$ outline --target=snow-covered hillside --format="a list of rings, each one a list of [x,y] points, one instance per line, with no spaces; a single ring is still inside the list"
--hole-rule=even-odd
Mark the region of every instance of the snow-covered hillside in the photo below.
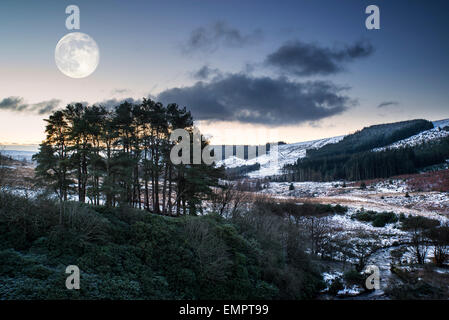
[[[21,161],[24,160],[28,161],[32,161],[32,156],[37,152],[32,151],[14,150],[0,150],[0,153],[3,155],[7,157],[11,157],[13,159]]]
[[[246,160],[233,156],[221,161],[216,162],[218,166],[224,165],[229,168],[245,165],[252,165],[258,162],[261,166],[259,170],[248,173],[249,178],[257,178],[279,174],[284,165],[294,163],[299,158],[305,157],[307,149],[317,149],[327,144],[339,142],[345,136],[338,136],[340,137],[335,137],[297,143],[291,144],[279,145],[276,153],[276,148],[274,148],[267,154],[262,155],[252,159]]]
[[[433,121],[434,126],[436,127],[445,128],[443,127],[449,126],[449,119],[445,119],[443,120]]]
[[[449,119],[434,121],[434,129],[427,130],[403,140],[398,141],[386,147],[378,148],[373,149],[373,151],[383,151],[387,149],[396,149],[405,147],[418,145],[428,141],[437,139],[449,136],[449,131],[443,130],[444,127],[449,126]]]
[[[259,170],[248,173],[248,177],[253,178],[258,178],[280,174],[284,165],[293,163],[299,158],[305,157],[307,149],[317,149],[327,144],[340,142],[344,136],[328,138],[318,140],[281,145],[278,146],[278,153],[275,149],[268,153],[249,160],[245,160],[239,157],[233,156],[217,162],[218,166],[224,165],[225,167],[230,168],[246,165],[252,165],[258,162],[261,166]],[[449,136],[449,132],[441,129],[449,125],[449,119],[433,121],[435,127],[403,140],[401,140],[387,147],[373,149],[379,151],[389,148],[399,148],[405,146],[413,146],[428,141],[444,137]]]

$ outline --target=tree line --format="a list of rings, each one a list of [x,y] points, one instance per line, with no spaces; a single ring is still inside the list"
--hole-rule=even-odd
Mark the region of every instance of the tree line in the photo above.
[[[56,111],[46,119],[46,137],[33,159],[37,162],[36,177],[39,184],[48,188],[57,194],[61,202],[66,201],[73,195],[77,196],[79,202],[89,202],[95,205],[103,204],[109,207],[124,205],[147,210],[159,214],[195,214],[201,207],[201,200],[211,195],[213,186],[218,185],[218,180],[223,174],[223,170],[204,163],[190,165],[182,163],[174,165],[170,160],[170,151],[180,140],[170,141],[170,134],[176,129],[185,129],[193,138],[193,119],[191,113],[175,104],[164,105],[149,99],[144,99],[140,104],[125,102],[109,109],[101,106],[88,106],[78,103],[67,105],[65,109]],[[208,141],[201,141],[202,150],[208,145]]]
[[[294,164],[285,166],[283,178],[294,181],[322,181],[345,180],[360,180],[380,178],[386,178],[397,175],[415,173],[426,167],[443,163],[449,158],[449,136],[432,142],[425,143],[412,147],[408,147],[396,149],[387,149],[383,151],[375,152],[374,151],[357,153],[350,155],[336,155],[327,157],[307,158],[300,159]]]
[[[424,131],[434,128],[433,122],[421,119],[415,119],[417,120],[412,120],[386,124],[375,125],[363,128],[363,129],[352,134],[346,136],[340,141],[338,143],[328,144],[318,149],[311,149],[307,150],[307,157],[314,158],[329,157],[337,154],[342,155],[347,155],[371,150],[375,148],[387,146],[395,142],[412,136]]]
[[[404,147],[396,149],[392,148],[381,151],[371,151],[375,148],[387,146],[392,143],[428,129],[433,124],[425,120],[415,120],[391,124],[371,126],[346,137],[338,143],[326,145],[316,150],[307,150],[307,157],[298,160],[293,164],[285,166],[283,174],[277,180],[301,181],[362,180],[380,178],[386,178],[397,175],[415,173],[426,167],[443,163],[449,158],[449,137],[441,138],[437,140],[420,144],[416,146]]]

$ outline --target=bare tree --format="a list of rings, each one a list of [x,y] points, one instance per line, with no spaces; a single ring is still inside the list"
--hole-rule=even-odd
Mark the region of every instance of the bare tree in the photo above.
[[[233,200],[234,194],[234,185],[230,183],[221,186],[215,189],[215,191],[212,197],[212,209],[216,212],[222,216],[225,216]]]
[[[327,243],[331,240],[330,233],[331,229],[329,225],[329,220],[327,216],[320,217],[314,216],[306,216],[304,225],[311,245],[311,250],[313,254],[318,254],[322,255],[324,253],[324,249]]]
[[[447,224],[437,228],[433,228],[428,231],[427,235],[431,240],[433,246],[434,260],[437,265],[442,266],[449,258],[449,225]]]
[[[187,219],[185,225],[185,232],[187,241],[191,244],[198,259],[199,263],[199,267],[201,274],[201,279],[206,279],[209,281],[220,281],[226,279],[227,274],[232,263],[228,252],[228,248],[225,242],[214,234],[213,226],[201,219]]]
[[[440,225],[438,221],[418,216],[410,217],[403,223],[403,228],[410,231],[412,235],[411,242],[411,247],[409,247],[409,252],[415,257],[415,261],[419,264],[424,264],[428,253],[429,243],[428,234],[427,230],[429,230],[437,225]]]
[[[212,198],[212,209],[217,213],[224,217],[233,217],[239,213],[247,203],[251,202],[251,195],[247,192],[239,190],[239,186],[229,183],[216,188]]]
[[[424,264],[428,253],[428,245],[426,237],[425,237],[423,232],[416,232],[412,235],[411,244],[412,245],[409,249],[409,250],[413,255],[415,258],[417,263],[420,264]]]

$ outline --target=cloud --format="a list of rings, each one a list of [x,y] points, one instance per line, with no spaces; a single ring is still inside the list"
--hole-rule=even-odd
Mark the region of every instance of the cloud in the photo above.
[[[197,79],[198,80],[206,80],[213,76],[219,76],[222,74],[219,69],[213,68],[208,67],[210,66],[205,65],[204,66],[200,68],[200,69],[193,73],[193,78]]]
[[[128,93],[128,94],[132,92],[130,89],[122,88],[115,88],[117,89],[113,89],[111,92],[112,95],[120,94],[124,94]]]
[[[0,101],[0,110],[9,110],[19,112],[27,112],[36,113],[41,115],[50,113],[56,109],[57,109],[61,101],[57,99],[48,100],[33,104],[26,103],[22,97],[8,97]]]
[[[209,82],[200,81],[191,86],[168,89],[158,95],[158,100],[164,103],[177,103],[190,109],[195,120],[240,121],[238,122],[272,125],[278,125],[297,124],[308,121],[317,121],[343,112],[356,101],[340,93],[348,88],[338,87],[327,81],[293,82],[284,77],[277,78],[263,77],[254,77],[244,74],[228,74],[219,78],[215,78]]]
[[[382,108],[390,106],[394,106],[399,105],[399,102],[393,101],[386,101],[381,103],[376,107],[378,108]]]
[[[97,102],[91,105],[95,105],[105,107],[105,108],[110,110],[119,105],[125,102],[128,102],[134,104],[140,104],[142,101],[142,99],[137,99],[130,97],[126,98],[120,99],[114,99],[116,98],[101,101]]]
[[[276,51],[268,55],[265,61],[266,65],[274,67],[284,72],[298,76],[325,75],[334,74],[344,70],[344,64],[352,61],[358,58],[366,57],[370,55],[374,52],[374,48],[370,43],[362,41],[357,42],[352,45],[341,48],[332,48],[324,47],[314,44],[306,43],[299,41],[285,43]]]
[[[224,21],[219,21],[211,25],[199,27],[193,30],[187,42],[184,46],[184,51],[188,53],[197,51],[204,52],[214,52],[221,46],[236,48],[242,47],[253,44],[259,43],[263,39],[262,31],[258,29],[248,34],[244,34],[239,30],[229,26]]]

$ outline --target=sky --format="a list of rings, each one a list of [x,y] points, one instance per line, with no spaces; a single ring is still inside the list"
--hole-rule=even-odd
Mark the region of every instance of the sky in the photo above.
[[[449,36],[448,1],[387,0],[313,0],[276,1],[256,0],[102,1],[44,1],[1,0],[0,5],[0,144],[39,144],[44,138],[45,119],[53,111],[73,102],[111,106],[121,101],[149,97],[164,103],[175,102],[191,110],[196,124],[202,132],[210,136],[212,144],[254,144],[281,140],[290,143],[343,135],[373,124],[421,118],[432,120],[449,118]],[[55,46],[63,36],[74,31],[86,33],[97,42],[100,52],[99,66],[92,75],[81,79],[70,78],[59,71],[55,63]],[[373,4],[380,8],[380,30],[368,30],[365,26],[365,7]],[[65,23],[67,16],[65,10],[68,5],[77,5],[80,10],[80,30],[68,30]]]

